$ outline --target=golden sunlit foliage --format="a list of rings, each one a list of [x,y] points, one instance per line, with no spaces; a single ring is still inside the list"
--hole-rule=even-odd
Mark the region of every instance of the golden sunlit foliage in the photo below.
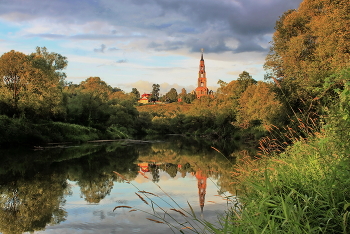
[[[4,113],[11,114],[34,116],[39,116],[43,118],[57,114],[63,111],[61,107],[62,97],[60,89],[62,80],[66,75],[58,71],[65,68],[67,64],[66,58],[56,53],[49,53],[44,46],[43,48],[38,47],[35,53],[28,55],[13,50],[4,54],[0,58],[0,75],[2,78],[0,85],[1,92],[0,101]]]
[[[296,83],[298,86],[298,92],[305,97],[310,94],[314,97],[319,94],[319,89],[322,85],[326,77],[350,65],[350,9],[348,0],[341,0],[337,1],[329,0],[306,0],[301,3],[299,9],[287,11],[276,24],[275,31],[273,38],[273,45],[270,53],[267,57],[265,67],[271,71],[272,75],[288,83]]]
[[[265,125],[271,125],[274,119],[281,111],[281,104],[275,97],[275,93],[271,89],[271,84],[264,82],[259,82],[255,85],[249,85],[242,95],[239,100],[239,109],[238,114],[237,121],[241,126],[248,127],[251,122],[255,120],[260,121]]]

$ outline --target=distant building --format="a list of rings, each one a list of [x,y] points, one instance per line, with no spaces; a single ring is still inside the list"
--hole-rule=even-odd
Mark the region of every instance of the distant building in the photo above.
[[[145,103],[143,104],[148,103],[149,103],[149,99],[151,95],[152,94],[147,94],[145,93],[141,95],[141,99],[138,100],[139,103]]]
[[[202,55],[201,53],[201,58],[199,67],[198,78],[198,86],[195,90],[196,97],[199,99],[200,98],[203,96],[206,96],[210,94],[211,93],[212,95],[212,91],[209,91],[208,87],[207,89],[207,80],[206,76],[205,65],[203,57],[203,49],[201,49]]]

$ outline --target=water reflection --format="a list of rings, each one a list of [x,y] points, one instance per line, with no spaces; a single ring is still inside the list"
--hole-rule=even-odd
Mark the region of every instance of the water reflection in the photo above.
[[[51,175],[39,174],[34,175],[31,177],[23,177],[13,180],[2,182],[0,186],[1,201],[0,218],[0,230],[4,233],[21,233],[27,231],[31,231],[43,229],[49,224],[52,225],[57,224],[65,220],[67,214],[65,210],[60,207],[65,203],[64,195],[70,192],[67,186],[66,179],[59,174],[55,173],[49,174]]]
[[[54,230],[67,230],[71,233],[77,233],[83,230],[97,229],[100,234],[102,229],[109,233],[113,231],[123,230],[127,234],[126,226],[134,231],[143,230],[147,226],[147,222],[134,221],[140,218],[135,214],[113,213],[112,209],[117,205],[136,205],[142,207],[142,203],[135,195],[135,188],[123,183],[123,179],[111,172],[115,170],[128,180],[136,184],[142,190],[155,191],[148,185],[156,183],[164,188],[170,195],[184,204],[188,201],[198,205],[201,210],[205,207],[205,194],[219,194],[225,191],[233,192],[233,188],[229,185],[231,162],[202,141],[173,137],[160,142],[152,140],[142,141],[121,141],[109,143],[92,143],[76,146],[64,146],[41,148],[37,150],[23,150],[19,149],[0,151],[0,232],[5,234],[31,232],[41,230],[46,234]],[[207,179],[215,181],[217,185],[207,185]],[[146,173],[150,179],[144,179],[139,172]],[[198,194],[189,191],[193,188],[197,189]],[[86,220],[98,218],[89,224]],[[97,205],[87,207],[88,203]]]

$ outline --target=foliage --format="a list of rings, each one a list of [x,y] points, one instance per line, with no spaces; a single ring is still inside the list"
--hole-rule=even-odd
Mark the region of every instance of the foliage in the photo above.
[[[140,92],[136,89],[138,88],[132,88],[131,94],[133,94],[137,100],[140,99]]]
[[[0,189],[1,197],[0,208],[0,230],[4,233],[20,233],[37,230],[41,230],[45,228],[47,224],[57,224],[65,220],[67,214],[61,207],[61,205],[64,201],[63,197],[65,192],[67,189],[67,181],[55,174],[45,180],[42,179],[43,175],[37,174],[30,177],[29,182],[27,179],[21,178],[8,184],[8,186],[1,186]],[[27,186],[28,182],[32,184],[32,187]]]
[[[0,173],[1,186],[0,187],[0,232],[5,233],[14,233],[33,232],[38,230],[42,230],[48,225],[55,225],[66,220],[67,213],[62,207],[65,202],[65,197],[72,193],[71,188],[67,183],[67,180],[74,181],[80,186],[81,194],[88,202],[94,203],[104,198],[109,192],[116,178],[110,173],[113,169],[117,169],[123,173],[127,178],[132,179],[136,177],[138,168],[133,163],[137,157],[137,151],[128,147],[123,147],[119,142],[114,142],[107,145],[87,144],[76,147],[63,146],[54,148],[50,147],[38,151],[29,150],[21,151],[17,148],[6,151],[1,150],[0,162],[6,166],[1,168]],[[116,158],[116,151],[120,152]]]
[[[178,94],[175,88],[171,88],[169,92],[165,94],[165,101],[172,102],[176,102],[178,99]]]
[[[104,132],[107,131],[107,136],[112,137],[114,134],[112,129],[119,129],[117,132],[123,128],[122,133],[126,135],[134,133],[138,130],[135,129],[138,113],[134,106],[136,100],[134,96],[126,94],[122,91],[116,91],[98,77],[90,77],[79,85],[69,85],[64,88],[64,92],[66,96],[67,110],[66,120],[71,123],[75,123],[96,128]]]
[[[301,3],[299,9],[287,11],[280,18],[275,27],[276,31],[273,37],[273,42],[270,53],[266,59],[265,68],[271,72],[270,76],[274,77],[281,87],[287,89],[292,89],[292,93],[287,94],[288,101],[293,104],[292,108],[300,108],[297,104],[304,101],[303,109],[308,108],[310,100],[321,96],[324,91],[322,88],[326,78],[335,73],[349,66],[350,53],[349,50],[350,47],[348,26],[350,22],[348,0],[343,0],[335,1],[325,0],[316,1],[310,0],[306,0]],[[299,102],[295,101],[297,99],[301,100]]]
[[[10,116],[15,115],[25,115],[30,118],[42,118],[47,119],[55,116],[63,111],[61,104],[62,101],[61,86],[66,74],[59,72],[67,66],[67,62],[66,58],[56,53],[49,53],[45,47],[41,48],[37,47],[36,53],[28,55],[13,50],[4,54],[0,58],[0,76],[3,77],[0,84],[1,93],[0,98],[0,102],[3,107],[0,114],[6,114]]]
[[[153,101],[158,101],[159,97],[160,85],[158,84],[153,84],[152,86],[152,90],[150,100]]]
[[[232,233],[319,233],[348,233],[350,229],[349,201],[350,197],[349,181],[350,173],[348,169],[350,148],[348,144],[350,137],[349,133],[350,122],[348,118],[349,108],[349,82],[345,83],[344,89],[340,90],[334,84],[339,80],[346,80],[349,76],[349,70],[347,69],[333,76],[326,85],[326,89],[334,88],[339,95],[339,102],[335,102],[328,110],[327,123],[321,131],[315,128],[312,132],[308,132],[307,138],[295,135],[297,132],[291,132],[294,145],[290,145],[286,142],[280,142],[280,148],[284,148],[285,152],[280,154],[264,155],[255,158],[247,157],[240,159],[232,175],[237,187],[240,198],[240,204],[228,212],[221,222],[223,226],[216,227],[211,224],[207,224],[209,229],[219,233],[223,230]],[[305,126],[304,129],[313,129],[312,126]],[[261,148],[266,153],[270,152],[265,148]],[[275,147],[279,142],[275,141]]]
[[[239,99],[239,109],[237,119],[237,123],[241,126],[246,128],[255,121],[259,121],[263,124],[268,126],[276,122],[275,120],[281,111],[281,105],[279,101],[275,99],[275,94],[271,90],[271,85],[267,83],[263,82],[259,82],[255,85],[248,86]]]
[[[239,73],[239,78],[237,80],[239,83],[240,88],[240,92],[242,93],[250,86],[257,83],[257,81],[253,79],[251,75],[246,71],[243,71],[240,75]]]
[[[234,174],[239,190],[241,208],[232,211],[228,218],[231,233],[239,233],[243,231],[247,233],[273,233],[278,232],[291,233],[347,233],[350,229],[349,223],[350,219],[347,208],[349,204],[349,172],[346,166],[349,159],[345,156],[349,151],[349,147],[343,147],[339,141],[324,133],[307,142],[299,141],[287,149],[285,153],[271,157],[263,157],[259,159],[243,158],[236,168]]]
[[[59,122],[55,122],[39,123],[36,124],[27,119],[21,118],[10,118],[4,115],[0,115],[0,143],[1,145],[17,143],[39,143],[58,142],[73,141],[75,142],[92,140],[97,139],[103,135],[95,129],[79,125]]]

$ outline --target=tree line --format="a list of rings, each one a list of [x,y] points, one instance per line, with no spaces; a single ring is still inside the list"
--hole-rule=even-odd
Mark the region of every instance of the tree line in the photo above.
[[[249,138],[266,134],[273,129],[289,132],[295,136],[305,137],[309,133],[322,127],[330,118],[335,116],[342,128],[348,127],[349,111],[350,49],[350,32],[349,28],[350,20],[348,16],[350,12],[349,4],[345,1],[332,1],[328,0],[316,1],[306,1],[302,2],[298,10],[290,10],[284,13],[276,23],[272,44],[264,66],[266,73],[264,81],[256,81],[245,70],[237,79],[227,83],[221,80],[217,81],[220,87],[213,99],[205,97],[194,101],[190,109],[185,113],[181,112],[181,108],[156,113],[152,111],[152,121],[163,126],[157,130],[195,133],[234,137],[236,132]]]
[[[350,96],[348,91],[350,51],[349,28],[349,6],[343,1],[303,1],[298,10],[290,10],[284,13],[276,23],[271,49],[264,65],[266,76],[264,81],[256,81],[247,71],[243,71],[236,80],[230,82],[218,81],[219,87],[214,96],[197,99],[194,94],[188,93],[183,89],[179,95],[173,87],[165,96],[159,97],[160,84],[153,84],[150,101],[175,102],[168,105],[155,108],[138,106],[137,101],[140,97],[139,91],[134,87],[130,93],[126,93],[118,88],[111,87],[98,77],[91,77],[78,84],[66,83],[66,75],[63,71],[68,63],[67,58],[57,53],[50,52],[44,47],[37,47],[35,52],[28,55],[13,50],[4,54],[0,58],[0,124],[2,135],[1,142],[15,140],[18,136],[15,132],[21,128],[38,137],[42,133],[57,129],[63,136],[45,140],[63,140],[66,131],[74,128],[70,135],[83,133],[90,136],[83,139],[97,138],[113,138],[128,137],[135,134],[172,133],[191,134],[232,138],[243,136],[248,139],[262,136],[273,127],[290,127],[303,134],[302,124],[319,128],[329,113],[337,106],[337,112],[345,122],[349,114],[348,101]],[[31,130],[25,127],[31,125]]]

